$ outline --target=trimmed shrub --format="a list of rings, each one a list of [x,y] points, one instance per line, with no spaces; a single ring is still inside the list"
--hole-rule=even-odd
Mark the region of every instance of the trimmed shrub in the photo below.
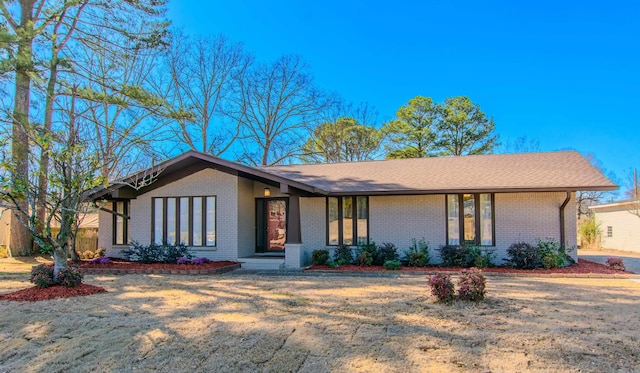
[[[324,249],[322,250],[313,250],[312,255],[312,264],[315,265],[326,265],[329,259],[329,251]]]
[[[379,246],[377,250],[377,254],[374,258],[374,265],[382,265],[388,261],[396,261],[399,259],[399,255],[397,251],[397,247],[392,243],[387,242]]]
[[[485,286],[486,284],[486,280],[480,269],[476,268],[472,268],[468,270],[466,269],[461,272],[458,281],[458,298],[467,301],[480,301],[484,299],[486,294]]]
[[[354,261],[352,250],[350,247],[343,245],[339,245],[334,251],[333,255],[334,263],[338,265],[350,264]]]
[[[622,258],[614,257],[610,257],[606,259],[606,265],[611,269],[619,271],[625,271],[626,269]]]
[[[190,260],[192,257],[187,247],[182,243],[175,245],[170,245],[166,244],[160,245],[153,244],[149,245],[142,245],[135,241],[132,241],[130,248],[126,250],[122,250],[121,253],[126,260],[137,261],[144,263],[152,263],[156,262],[165,263],[176,263],[178,259],[184,257]]]
[[[53,276],[54,270],[53,266],[42,264],[33,267],[31,272],[30,281],[40,288],[45,288],[53,285],[54,281]]]
[[[399,270],[401,267],[401,262],[398,260],[389,260],[384,262],[383,267],[388,270]]]
[[[486,266],[493,265],[492,261],[493,251],[485,250],[477,246],[453,245],[444,245],[446,246],[441,246],[439,250],[444,266],[450,266],[471,267],[479,265]]]
[[[371,266],[373,263],[374,259],[369,251],[361,251],[358,255],[357,259],[358,265],[363,266]]]
[[[425,239],[416,240],[414,237],[412,240],[412,244],[409,249],[405,254],[408,265],[414,267],[423,267],[428,265],[430,260],[428,243],[423,240]]]
[[[57,277],[57,283],[64,286],[69,287],[75,287],[81,284],[83,279],[83,276],[78,267],[70,266],[60,271]]]
[[[532,245],[525,242],[519,242],[511,245],[507,251],[508,259],[504,259],[509,266],[522,269],[531,269],[540,268],[542,265],[542,260],[544,257],[544,253],[540,251],[538,247]]]
[[[361,266],[369,266],[376,263],[375,262],[378,255],[378,249],[374,241],[369,242],[371,243],[360,245],[358,246],[357,257],[356,259],[358,264]]]
[[[429,278],[428,283],[431,289],[431,294],[437,297],[438,301],[445,303],[453,301],[455,294],[454,289],[454,285],[452,281],[450,275],[444,274],[435,274]]]

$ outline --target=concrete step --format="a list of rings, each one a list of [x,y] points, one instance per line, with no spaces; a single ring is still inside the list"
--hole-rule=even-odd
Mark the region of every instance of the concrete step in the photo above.
[[[246,269],[263,270],[267,270],[271,269],[276,270],[284,269],[284,264],[285,262],[284,257],[273,258],[265,257],[257,258],[239,258],[238,260],[241,264],[241,268]]]

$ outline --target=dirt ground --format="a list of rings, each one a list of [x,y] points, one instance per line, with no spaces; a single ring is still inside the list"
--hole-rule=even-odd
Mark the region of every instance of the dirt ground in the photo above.
[[[219,276],[135,275],[114,276],[88,275],[86,283],[105,287],[109,293],[34,303],[1,301],[0,309],[0,371],[41,372],[97,371],[102,372],[158,371],[163,372],[195,371],[236,372],[470,372],[560,371],[565,372],[640,371],[640,283],[626,279],[561,279],[488,277],[488,299],[481,304],[457,303],[450,305],[437,304],[428,293],[425,276],[370,277],[300,274],[291,276],[231,273]],[[27,274],[0,273],[0,294],[29,286]]]

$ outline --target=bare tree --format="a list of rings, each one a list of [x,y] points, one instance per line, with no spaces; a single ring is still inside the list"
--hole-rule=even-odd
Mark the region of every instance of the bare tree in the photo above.
[[[171,46],[165,56],[168,75],[167,99],[176,107],[176,112],[187,112],[192,115],[175,118],[177,123],[174,133],[179,140],[190,149],[219,156],[230,148],[239,135],[240,129],[240,120],[229,114],[239,110],[232,107],[238,103],[231,98],[236,93],[248,68],[253,60],[244,50],[242,44],[230,42],[224,35],[190,38],[180,33],[173,35]]]
[[[583,216],[591,216],[592,212],[588,207],[606,200],[607,199],[612,199],[614,195],[614,192],[604,191],[576,191],[576,201],[577,205],[576,208],[578,221]],[[583,155],[591,164],[595,168],[614,181],[616,180],[616,176],[612,172],[608,172],[600,160],[597,159],[593,153],[587,153]]]
[[[307,135],[319,121],[319,116],[328,104],[327,97],[315,87],[308,67],[299,56],[284,56],[270,64],[261,64],[249,71],[240,87],[239,106],[241,110],[236,117],[242,125],[241,158],[244,162],[255,165],[268,165],[277,164],[299,155],[302,144]]]

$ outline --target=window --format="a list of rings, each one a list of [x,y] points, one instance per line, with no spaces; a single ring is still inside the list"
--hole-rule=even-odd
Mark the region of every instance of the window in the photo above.
[[[607,236],[608,238],[612,238],[613,236],[613,231],[612,226],[607,226]]]
[[[470,244],[475,245],[494,246],[494,211],[493,194],[484,193],[482,194],[450,194],[446,196],[447,236],[447,244],[451,245]]]
[[[118,245],[124,245],[128,244],[128,221],[129,205],[129,201],[114,201],[112,204],[112,211],[114,211],[113,218],[113,244]]]
[[[153,237],[152,241],[157,244],[165,243],[172,245],[183,243],[188,246],[216,246],[216,196],[207,196],[205,197],[167,197],[153,198],[153,204],[152,218],[153,224],[152,231]]]
[[[358,245],[368,243],[368,197],[364,196],[359,196],[355,197],[349,196],[343,197],[327,197],[327,228],[328,234],[327,241],[328,245]]]

